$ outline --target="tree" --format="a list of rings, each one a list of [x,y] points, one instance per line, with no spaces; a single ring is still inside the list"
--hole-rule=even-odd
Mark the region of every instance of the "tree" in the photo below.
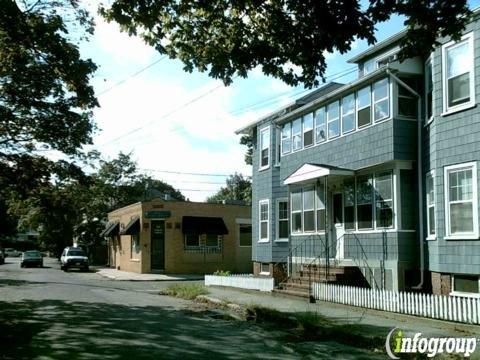
[[[244,201],[251,204],[252,193],[251,182],[250,178],[246,178],[241,174],[234,173],[236,174],[230,176],[226,181],[226,186],[221,188],[216,194],[211,196],[212,197],[207,198],[207,202],[213,203],[226,200],[227,201]]]
[[[253,147],[252,136],[250,135],[243,135],[240,140],[240,144],[243,145],[247,146],[247,151],[246,151],[244,159],[246,164],[248,165],[252,165]]]
[[[156,0],[142,1],[114,0],[109,8],[103,7],[99,10],[107,20],[118,22],[123,30],[132,35],[140,35],[146,43],[154,47],[161,53],[180,60],[184,63],[184,69],[190,72],[195,68],[202,72],[208,71],[211,77],[222,80],[228,86],[236,76],[246,77],[249,70],[259,66],[265,74],[278,78],[291,85],[303,84],[310,88],[319,85],[319,78],[324,79],[326,67],[325,53],[337,51],[342,54],[349,51],[355,39],[367,40],[369,44],[375,43],[374,26],[396,14],[406,17],[407,37],[403,39],[401,57],[430,53],[440,36],[452,36],[458,39],[470,15],[466,0],[452,1],[424,0],[371,0],[363,9],[360,0],[331,1],[327,0],[247,0],[239,1],[217,0],[202,1],[180,0]],[[300,72],[294,71],[298,67]]]
[[[36,187],[45,185],[51,180],[52,174],[59,176],[76,176],[82,174],[78,167],[67,161],[55,162],[39,154],[48,149],[58,150],[68,157],[79,157],[83,145],[91,143],[91,135],[95,128],[91,112],[98,104],[89,80],[96,68],[95,64],[90,60],[82,60],[70,32],[78,25],[87,36],[92,30],[91,19],[85,11],[79,7],[79,0],[25,0],[21,1],[5,0],[0,8],[0,118],[0,187],[5,193],[17,191],[25,195]]]

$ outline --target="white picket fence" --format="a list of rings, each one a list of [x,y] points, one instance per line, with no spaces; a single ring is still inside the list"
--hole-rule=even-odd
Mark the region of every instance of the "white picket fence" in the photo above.
[[[314,298],[319,300],[361,307],[398,313],[472,324],[480,324],[480,298],[451,296],[444,296],[404,292],[397,292],[385,290],[379,290],[337,285],[321,283],[313,283],[312,289]]]
[[[205,275],[205,285],[208,286],[212,285],[221,286],[233,287],[245,289],[264,291],[272,291],[274,287],[274,279],[267,277],[255,277],[250,274],[234,274],[227,276]]]

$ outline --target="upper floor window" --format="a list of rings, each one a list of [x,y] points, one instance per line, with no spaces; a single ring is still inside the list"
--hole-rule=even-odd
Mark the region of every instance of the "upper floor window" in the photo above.
[[[374,120],[378,121],[389,117],[390,113],[389,112],[389,82],[387,78],[377,81],[373,86],[374,111]]]
[[[291,140],[291,122],[284,124],[282,129],[281,136],[281,143],[282,155],[285,154],[290,153],[292,145]]]
[[[376,69],[375,63],[375,59],[371,59],[365,62],[364,61],[363,68],[363,75],[366,75],[372,72]]]
[[[310,113],[303,116],[303,143],[304,147],[307,147],[313,145],[314,141],[313,132],[314,123],[313,125],[313,113]]]
[[[459,110],[474,104],[474,91],[473,58],[473,32],[463,36],[461,41],[456,43],[452,42],[445,44],[442,48],[443,78],[443,86],[444,112]]]
[[[426,121],[429,121],[433,116],[433,70],[432,57],[426,61],[424,70],[425,76],[425,113]]]
[[[328,105],[327,111],[328,125],[328,138],[330,139],[339,136],[340,132],[339,117],[339,101],[336,101]]]
[[[451,237],[466,238],[464,237],[474,238],[478,238],[478,214],[477,185],[477,167],[475,162],[470,163],[450,166],[445,168],[446,219],[446,235]]]
[[[260,170],[265,169],[269,167],[270,149],[270,128],[268,127],[266,128],[261,130],[260,135]]]
[[[275,127],[275,166],[279,166],[281,162],[281,131],[279,128]]]
[[[342,131],[344,134],[355,130],[355,94],[353,93],[342,99]]]
[[[292,126],[292,133],[293,151],[300,150],[302,147],[302,119],[300,118],[293,121]]]
[[[435,210],[435,194],[434,179],[433,172],[427,174],[426,179],[426,194],[427,216],[427,233],[429,238],[434,238],[436,233]]]
[[[325,107],[316,110],[315,113],[315,123],[316,143],[319,143],[325,141],[327,137],[326,134],[326,118]]]
[[[369,85],[357,92],[357,127],[360,128],[369,125],[371,122],[371,90]]]
[[[408,89],[402,85],[398,83],[398,115],[413,118],[417,118],[418,100],[416,96]],[[403,77],[400,79],[412,89],[418,92],[418,82],[416,78],[408,77]]]

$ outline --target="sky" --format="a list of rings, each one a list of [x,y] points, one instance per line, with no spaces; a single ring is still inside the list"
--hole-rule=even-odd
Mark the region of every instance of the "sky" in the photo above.
[[[223,186],[228,174],[239,173],[249,176],[252,170],[244,161],[246,147],[239,144],[240,136],[235,134],[235,130],[289,103],[306,92],[302,87],[291,87],[278,80],[264,76],[259,69],[251,71],[247,79],[238,78],[228,87],[200,72],[186,73],[181,62],[164,57],[140,39],[121,32],[115,23],[107,23],[95,12],[100,1],[94,1],[88,5],[96,23],[95,32],[89,42],[81,43],[80,50],[83,58],[91,58],[99,67],[91,81],[101,106],[94,111],[94,119],[99,129],[94,136],[94,148],[100,151],[105,159],[114,159],[119,152],[132,153],[141,171],[166,182],[178,189],[191,201],[203,201]],[[355,65],[347,63],[348,59],[365,50],[369,46],[363,41],[355,41],[349,53],[342,55],[337,53],[327,54],[327,81],[348,82],[356,78]],[[395,17],[388,22],[378,25],[376,34],[377,40],[385,39],[403,28],[403,19]],[[472,8],[478,6],[480,0],[469,3]]]

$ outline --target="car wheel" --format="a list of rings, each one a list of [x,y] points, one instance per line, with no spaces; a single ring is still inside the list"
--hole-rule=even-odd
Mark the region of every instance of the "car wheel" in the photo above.
[[[87,266],[83,268],[83,270],[84,272],[88,272],[89,271],[89,267]]]

